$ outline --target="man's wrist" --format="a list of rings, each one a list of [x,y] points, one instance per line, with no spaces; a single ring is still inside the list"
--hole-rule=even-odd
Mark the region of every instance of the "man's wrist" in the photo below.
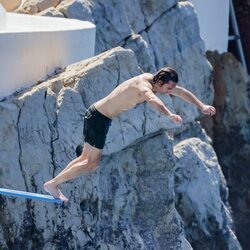
[[[197,105],[200,110],[204,110],[203,109],[205,105],[202,103],[198,103]]]

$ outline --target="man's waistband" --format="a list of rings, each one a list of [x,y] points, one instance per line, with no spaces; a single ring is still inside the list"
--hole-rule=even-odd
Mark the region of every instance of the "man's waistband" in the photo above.
[[[93,103],[89,108],[90,111],[95,112],[98,116],[99,117],[104,120],[108,122],[109,122],[113,121],[111,119],[100,112],[98,111],[94,105]]]

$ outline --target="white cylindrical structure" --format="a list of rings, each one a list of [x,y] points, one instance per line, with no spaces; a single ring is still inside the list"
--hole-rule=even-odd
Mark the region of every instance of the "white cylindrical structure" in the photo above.
[[[50,17],[44,17],[25,15],[21,14],[7,13],[6,29],[0,31],[0,99],[11,94],[20,88],[30,86],[53,72],[57,68],[63,68],[68,65],[88,58],[94,56],[95,44],[95,25],[89,22],[69,19]]]
[[[226,52],[228,48],[229,21],[229,0],[189,0],[194,6],[197,13],[201,36],[204,40],[206,48],[206,50],[216,50],[221,53]]]

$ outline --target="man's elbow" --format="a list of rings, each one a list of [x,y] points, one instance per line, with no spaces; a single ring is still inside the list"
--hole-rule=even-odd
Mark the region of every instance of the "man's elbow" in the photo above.
[[[149,100],[147,101],[150,106],[157,110],[161,109],[161,105],[153,100],[152,98],[151,100]]]
[[[164,105],[160,104],[158,104],[158,103],[151,106],[155,107],[156,110],[162,113],[166,113],[165,112],[166,109]]]

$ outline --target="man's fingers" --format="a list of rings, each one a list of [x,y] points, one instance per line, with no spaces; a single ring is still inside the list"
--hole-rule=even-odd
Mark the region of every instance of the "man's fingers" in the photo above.
[[[177,123],[181,123],[182,122],[182,118],[180,116],[176,115],[171,115],[171,120]]]
[[[210,114],[213,115],[215,114],[215,108],[214,107],[210,107]]]
[[[176,120],[175,118],[176,123],[181,123],[182,122],[182,118],[180,117],[176,117]]]
[[[204,109],[203,113],[204,111],[204,114],[208,115],[212,115],[211,116],[215,114],[216,112],[215,108],[212,106],[208,106]]]

